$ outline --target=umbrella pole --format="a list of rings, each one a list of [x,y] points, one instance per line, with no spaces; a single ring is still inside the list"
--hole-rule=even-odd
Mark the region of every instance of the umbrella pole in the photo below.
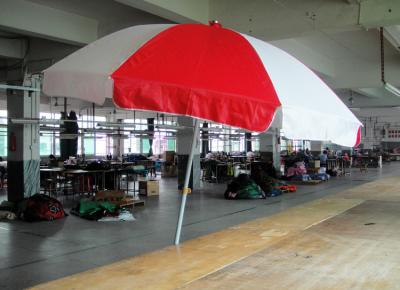
[[[200,121],[197,119],[195,119],[194,128],[193,138],[192,141],[191,148],[187,164],[184,183],[182,191],[182,197],[180,210],[179,215],[176,232],[175,239],[175,245],[178,245],[180,242],[181,231],[183,220],[186,202],[187,196],[190,191],[189,187],[188,189],[191,172],[193,161],[194,152],[197,146],[197,139],[199,134],[200,126]]]

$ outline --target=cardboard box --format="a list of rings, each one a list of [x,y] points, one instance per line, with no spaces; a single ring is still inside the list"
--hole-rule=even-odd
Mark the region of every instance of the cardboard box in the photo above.
[[[311,160],[309,164],[310,168],[320,168],[320,160]]]
[[[139,181],[139,194],[142,195],[151,196],[155,196],[159,195],[159,184],[158,180],[149,180],[147,181]]]
[[[121,208],[132,208],[134,206],[144,206],[145,202],[144,200],[141,200],[137,198],[130,197],[126,197],[120,201],[119,206]]]
[[[307,168],[307,173],[310,174],[317,174],[319,172],[319,168]]]
[[[177,169],[176,165],[166,165],[164,162],[161,167],[161,176],[164,177],[176,177],[177,175]]]
[[[117,190],[103,190],[105,191],[100,191],[96,193],[95,198],[96,201],[106,201],[117,205],[125,198],[125,194],[123,191]]]
[[[126,196],[124,192],[119,190],[106,190],[104,191],[100,191],[96,193],[95,198],[96,201],[106,201],[114,204],[120,207],[121,208],[125,207],[126,208],[130,208],[134,206],[140,205],[144,205],[144,200],[140,200],[137,196],[136,198],[130,196]]]
[[[165,151],[163,154],[162,159],[166,162],[168,162],[173,163],[174,161],[175,155],[175,151]]]

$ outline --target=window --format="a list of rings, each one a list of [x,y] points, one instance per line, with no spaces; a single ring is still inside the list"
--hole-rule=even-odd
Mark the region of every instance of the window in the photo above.
[[[124,152],[125,154],[132,153],[141,153],[140,142],[140,138],[136,136],[132,133],[131,132],[128,134],[128,138],[123,140],[124,144]],[[131,125],[134,127],[124,127],[124,130],[129,131],[141,130],[141,128],[145,126],[143,125]],[[123,121],[124,123],[135,124],[135,119],[124,119]],[[141,120],[136,120],[136,123],[141,123]],[[147,125],[146,128],[147,130]]]
[[[78,154],[82,154],[82,147],[81,149],[82,142],[82,137],[83,137],[84,154],[87,156],[93,155],[100,156],[105,156],[112,151],[112,141],[108,142],[107,139],[111,137],[107,137],[106,133],[100,132],[93,133],[90,131],[92,133],[85,133],[84,136],[79,136],[78,139]],[[79,124],[79,129],[91,129],[97,124],[92,124],[93,117],[88,115],[78,116]],[[95,116],[94,119],[95,123],[98,122],[105,122],[107,117],[101,116]]]
[[[7,118],[7,111],[3,110],[0,110],[0,156],[4,156],[3,157],[7,156],[7,149],[8,151],[7,144]]]
[[[309,140],[289,140],[281,139],[281,149],[282,151],[286,151],[289,153],[293,152],[297,152],[300,150],[311,149],[311,145]]]
[[[167,142],[167,147],[166,151],[175,151],[176,149],[176,140],[168,139]]]
[[[252,150],[253,152],[255,151],[259,151],[260,149],[260,144],[259,140],[252,140],[251,142],[252,146]]]
[[[211,146],[210,150],[213,152],[222,152],[224,149],[224,141],[219,138],[214,138],[216,139],[211,139]]]
[[[127,139],[124,139],[124,152],[125,154],[130,153],[140,153],[140,139],[135,137],[134,136],[130,134]]]
[[[140,151],[144,154],[150,153],[149,152],[150,146],[149,139],[145,138],[147,139],[143,138],[142,141],[142,151]]]
[[[94,155],[95,151],[94,152],[95,141],[94,136],[95,135],[91,134],[87,136],[82,137],[84,138],[84,151],[85,155]],[[78,147],[80,147],[81,142],[78,142]],[[82,152],[81,149],[78,149],[78,152]],[[82,138],[81,136],[80,138]]]
[[[52,146],[54,139],[51,135],[43,135],[41,136],[40,137],[40,155],[43,156],[47,156],[53,153]]]
[[[53,124],[45,124],[45,128],[42,127],[40,131],[40,138],[39,151],[41,156],[47,156],[51,154],[58,155],[60,154],[60,142],[59,132],[55,131],[60,126]],[[60,120],[60,113],[46,113],[40,112],[40,118],[44,120]]]
[[[150,141],[146,132],[140,132],[148,130],[147,119],[125,119],[123,123],[129,123],[136,124],[131,127],[124,127],[125,132],[130,131],[127,139],[124,139],[124,153],[139,153],[148,154],[150,147]],[[170,129],[159,128],[155,130],[153,137],[153,145],[152,143],[153,154],[158,155],[162,153],[167,150],[175,150],[176,142]],[[164,120],[164,122],[158,122],[155,119],[155,125],[159,124],[166,125],[171,125],[175,124],[172,121]]]

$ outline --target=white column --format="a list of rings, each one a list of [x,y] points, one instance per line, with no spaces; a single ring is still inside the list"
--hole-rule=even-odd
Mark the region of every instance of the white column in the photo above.
[[[191,146],[193,138],[194,130],[193,131],[194,122],[193,118],[187,117],[178,117],[178,122],[179,126],[183,126],[183,128],[180,128],[177,133],[177,138],[176,151],[178,159],[178,186],[182,187],[184,181],[186,169],[187,160],[191,151]],[[192,175],[190,180],[189,187],[193,189],[196,189],[200,187],[201,172],[200,167],[200,148],[196,147],[194,152],[192,168]]]
[[[8,143],[13,145],[8,147],[8,201],[17,202],[26,197],[39,193],[40,187],[40,157],[39,146],[40,142],[39,129],[39,124],[14,124],[8,121]],[[34,119],[39,118],[40,102],[40,92],[16,91],[8,91],[7,92],[7,105],[8,115],[9,119],[16,118],[20,119],[25,118]],[[40,88],[40,77],[36,75],[25,77],[24,86],[35,88]]]
[[[314,156],[315,155],[318,154],[318,155],[322,152],[323,148],[323,142],[321,141],[310,141],[310,148],[311,146],[310,150]]]
[[[280,152],[281,150],[279,142],[278,143],[279,137],[278,130],[272,130],[272,132],[261,133],[259,136],[260,148],[260,155],[263,160],[271,160],[273,163],[274,168],[279,171],[280,167]]]

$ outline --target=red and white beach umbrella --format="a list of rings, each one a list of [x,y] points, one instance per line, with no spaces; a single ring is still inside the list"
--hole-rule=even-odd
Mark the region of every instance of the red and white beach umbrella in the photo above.
[[[212,121],[261,133],[269,128],[278,111],[281,116],[281,127],[285,136],[291,139],[324,140],[349,147],[358,145],[360,138],[360,122],[324,82],[303,64],[287,53],[267,43],[254,38],[222,27],[217,22],[211,25],[193,24],[159,25],[145,25],[128,28],[102,38],[77,51],[44,71],[44,92],[51,96],[69,96],[100,104],[107,98],[112,98],[118,107],[126,109],[147,110],[194,117],[196,121],[194,138],[197,138],[199,119]],[[177,233],[176,244],[179,239],[193,154],[193,150],[189,157]]]
[[[44,71],[44,93],[53,96],[68,96],[102,104],[105,98],[113,98],[116,105],[122,108],[148,110],[190,116],[246,129],[250,131],[261,132],[267,130],[278,108],[282,111],[282,129],[285,136],[290,139],[323,140],[350,147],[358,145],[360,122],[325,83],[301,62],[285,52],[267,43],[247,35],[223,28],[218,24],[211,25],[193,24],[179,24],[175,25],[144,25],[132,27],[111,34],[94,42],[72,54]]]

